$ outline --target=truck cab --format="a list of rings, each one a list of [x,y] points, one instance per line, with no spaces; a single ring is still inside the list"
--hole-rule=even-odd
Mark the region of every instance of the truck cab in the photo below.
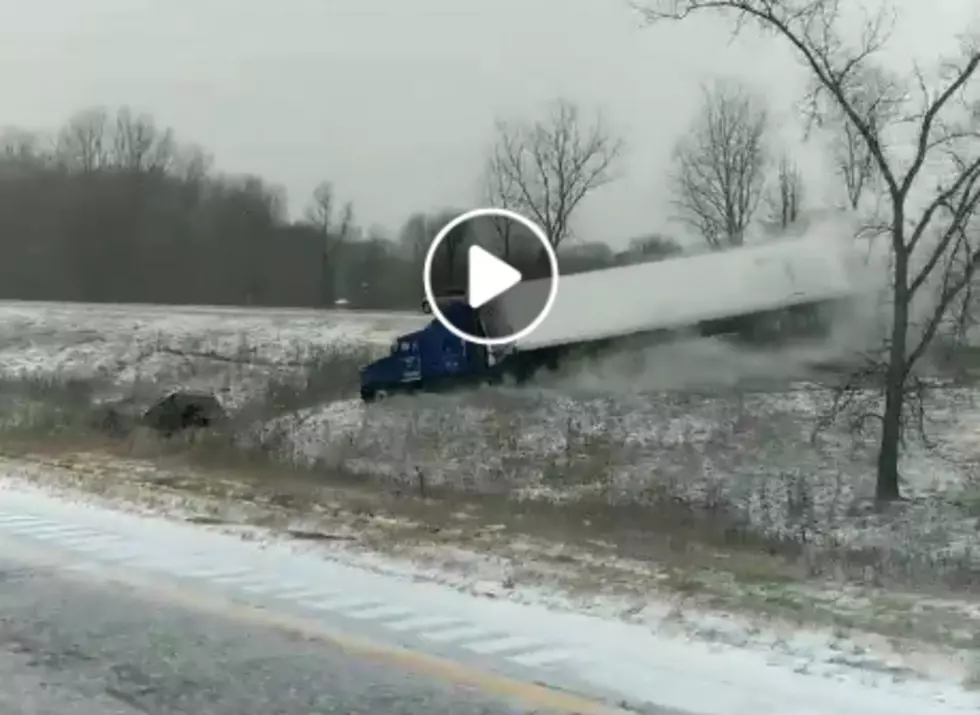
[[[392,343],[390,354],[362,367],[360,377],[362,399],[369,401],[398,392],[411,392],[424,389],[431,390],[455,386],[464,381],[492,381],[497,372],[493,357],[486,347],[462,339],[451,332],[435,318],[423,329],[400,336]],[[440,309],[452,324],[466,334],[481,336],[485,334],[479,314],[463,300],[451,299],[446,301],[440,300]]]

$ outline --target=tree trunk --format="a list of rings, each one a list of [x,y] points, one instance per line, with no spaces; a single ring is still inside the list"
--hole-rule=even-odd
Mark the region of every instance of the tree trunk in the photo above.
[[[904,246],[904,236],[897,235],[893,244],[895,248],[893,320],[885,387],[885,404],[880,445],[877,464],[876,498],[885,502],[900,499],[898,460],[902,433],[902,421],[907,363],[907,339],[909,318],[908,271],[908,256]]]
[[[328,253],[325,249],[321,255],[320,288],[320,298],[323,307],[328,308],[334,304],[333,287],[331,278],[332,266]]]
[[[901,421],[904,398],[902,382],[893,382],[890,368],[885,393],[885,406],[879,453],[877,463],[876,498],[882,501],[892,501],[900,498],[898,466],[899,450],[901,435]]]

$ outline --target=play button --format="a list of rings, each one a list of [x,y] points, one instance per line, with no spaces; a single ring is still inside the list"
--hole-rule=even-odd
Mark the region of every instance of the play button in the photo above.
[[[484,208],[467,212],[448,222],[434,237],[425,258],[423,277],[426,307],[446,330],[464,341],[488,347],[510,345],[529,335],[544,321],[556,298],[559,278],[557,256],[545,232],[536,224],[517,213],[506,209]]]
[[[520,271],[496,257],[480,246],[470,246],[468,252],[467,276],[468,280],[467,293],[467,300],[471,308],[480,308],[521,282],[523,277]]]

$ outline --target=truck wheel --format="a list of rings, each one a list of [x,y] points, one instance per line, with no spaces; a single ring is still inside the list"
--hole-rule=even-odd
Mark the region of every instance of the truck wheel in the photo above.
[[[383,400],[387,398],[389,393],[384,389],[376,389],[362,388],[361,393],[361,398],[366,403],[370,403]]]

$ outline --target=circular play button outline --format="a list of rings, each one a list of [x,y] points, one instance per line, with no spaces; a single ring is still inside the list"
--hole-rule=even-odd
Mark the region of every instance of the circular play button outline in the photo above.
[[[559,278],[559,269],[557,255],[546,233],[539,225],[518,213],[504,208],[487,207],[474,209],[461,214],[448,223],[437,233],[428,249],[423,266],[423,285],[425,297],[434,317],[452,334],[465,341],[488,347],[502,346],[516,342],[534,332],[543,322],[551,310],[557,297]],[[431,273],[436,251],[441,243],[453,229],[466,222],[480,217],[502,217],[519,223],[528,229],[542,245],[549,262],[550,273],[548,297],[542,309],[532,322],[517,332],[508,336],[492,338],[469,335],[452,324],[442,312],[432,288]]]

